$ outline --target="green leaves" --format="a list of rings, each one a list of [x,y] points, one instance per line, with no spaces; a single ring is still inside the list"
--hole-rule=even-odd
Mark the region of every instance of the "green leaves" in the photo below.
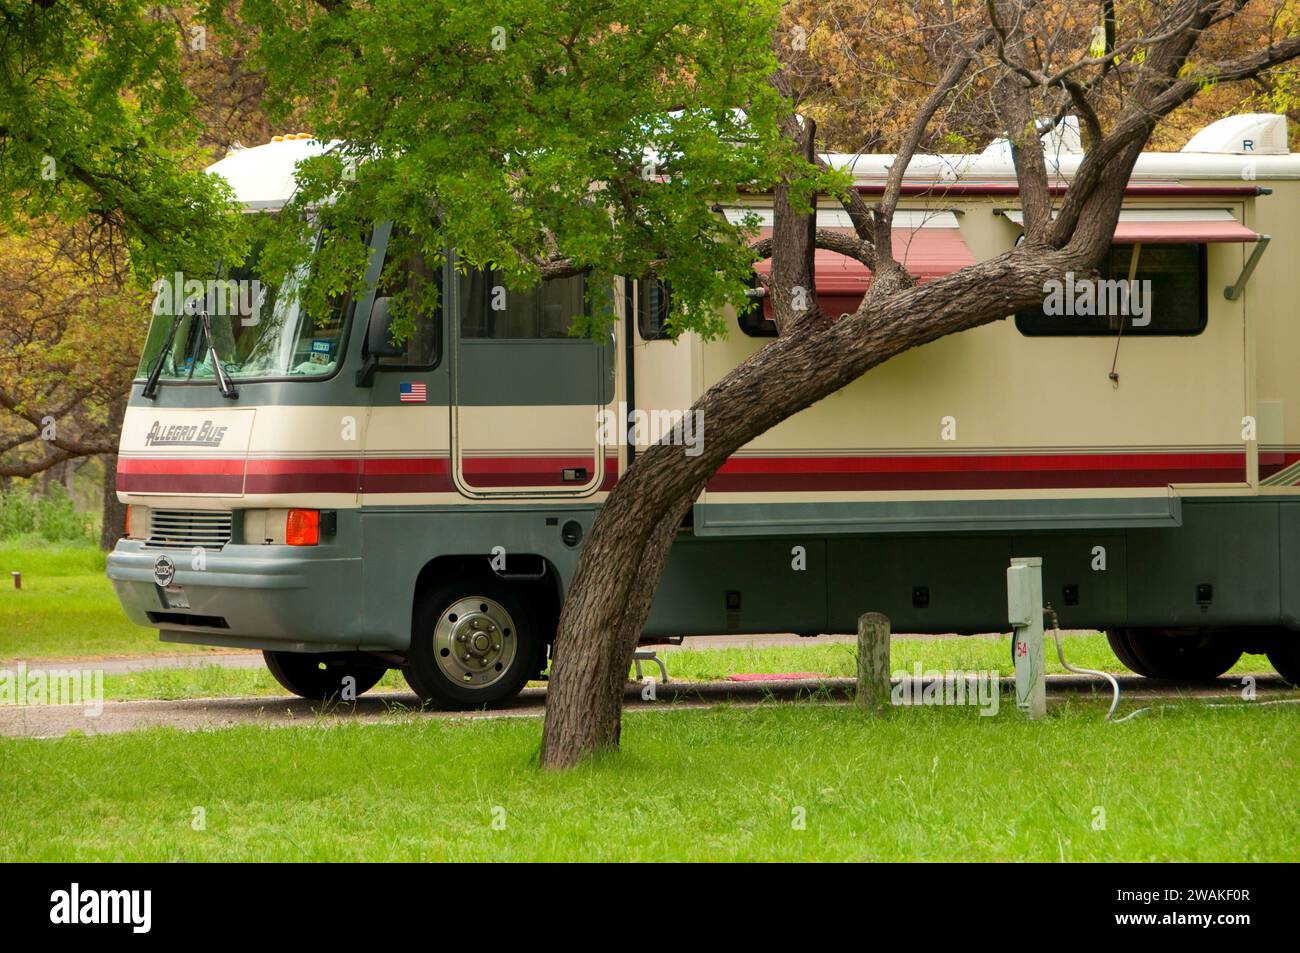
[[[246,30],[269,81],[271,115],[300,128],[300,116],[332,150],[300,167],[301,188],[285,213],[266,223],[234,214],[230,191],[202,169],[195,104],[181,77],[193,32],[171,13],[136,0],[74,0],[48,5],[0,0],[6,42],[0,48],[0,227],[15,231],[35,219],[92,220],[121,238],[139,275],[208,271],[217,260],[240,260],[257,230],[278,232],[262,238],[263,269],[302,253],[304,232],[323,226],[328,236],[305,293],[309,307],[322,307],[343,288],[359,288],[367,258],[362,244],[375,221],[392,220],[431,261],[453,246],[465,267],[494,267],[513,291],[537,284],[544,267],[563,263],[599,278],[656,273],[675,287],[674,329],[720,334],[720,307],[740,303],[752,274],[748,239],[718,213],[750,191],[768,189],[781,175],[808,176],[778,134],[777,119],[788,107],[768,83],[777,66],[770,45],[779,14],[778,0],[657,0],[564,0],[540,5],[533,0],[381,0],[354,4],[313,0],[210,0],[202,14],[214,45],[231,30]],[[577,333],[602,334],[611,317],[609,297],[601,293]]]
[[[775,0],[662,1],[651,4],[629,0],[565,0],[541,5],[529,0],[380,0],[366,5],[327,7],[302,0],[245,0],[239,13],[260,38],[259,58],[270,79],[274,111],[304,110],[318,138],[339,142],[329,157],[304,164],[293,212],[315,208],[321,222],[340,235],[360,235],[375,221],[391,219],[432,259],[453,246],[467,267],[496,266],[512,290],[536,284],[544,263],[563,260],[599,276],[657,274],[671,281],[681,309],[677,327],[715,334],[721,304],[739,302],[752,272],[748,243],[716,210],[750,190],[766,189],[796,162],[776,131],[783,104],[767,82],[777,66],[769,48],[778,10]],[[589,325],[578,330],[600,335],[611,316],[603,296]]]
[[[148,276],[178,268],[205,270],[230,247],[231,205],[227,189],[200,170],[207,160],[194,149],[198,133],[192,99],[181,78],[179,64],[184,38],[175,20],[136,0],[71,0],[54,4],[35,4],[22,0],[0,0],[4,40],[0,47],[0,227],[19,232],[35,219],[91,220],[126,244],[137,273]]]

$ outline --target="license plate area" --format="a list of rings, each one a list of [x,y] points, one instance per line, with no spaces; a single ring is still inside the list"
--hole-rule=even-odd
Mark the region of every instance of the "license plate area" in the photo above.
[[[181,586],[174,584],[165,588],[157,586],[163,607],[169,609],[187,609],[191,608],[187,595]]]

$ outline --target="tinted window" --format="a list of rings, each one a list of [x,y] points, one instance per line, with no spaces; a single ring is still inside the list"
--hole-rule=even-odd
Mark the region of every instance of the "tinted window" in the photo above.
[[[648,277],[639,280],[638,329],[643,340],[669,339],[665,328],[671,308],[671,286],[668,282]]]
[[[405,353],[401,356],[380,358],[381,367],[430,367],[437,364],[440,358],[443,280],[441,265],[427,260],[419,250],[401,246],[400,240],[390,240],[377,296],[397,296],[405,302],[400,306],[412,309],[414,316],[413,328],[403,342]]]
[[[1113,245],[1096,281],[1065,282],[1045,293],[1045,306],[1016,314],[1016,326],[1025,335],[1114,335],[1122,322],[1124,335],[1193,335],[1205,328],[1207,307],[1204,245],[1140,245],[1136,275],[1137,286],[1126,305],[1123,287],[1129,275],[1134,245]]]
[[[461,299],[461,334],[463,338],[520,339],[569,338],[568,330],[574,318],[586,313],[586,283],[582,275],[553,279],[526,291],[509,290],[500,273],[471,271],[459,276]]]

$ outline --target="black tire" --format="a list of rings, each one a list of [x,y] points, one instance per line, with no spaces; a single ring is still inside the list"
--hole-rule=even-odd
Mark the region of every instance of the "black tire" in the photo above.
[[[1270,662],[1281,677],[1293,686],[1300,686],[1300,632],[1291,632],[1287,631],[1276,634],[1268,647],[1266,654]]]
[[[380,681],[387,669],[383,665],[362,660],[349,653],[300,653],[281,651],[263,651],[266,665],[279,684],[292,693],[311,700],[322,701],[340,697],[348,676],[355,680],[356,697],[372,688]]]
[[[1152,678],[1183,681],[1212,681],[1234,666],[1242,654],[1241,640],[1231,632],[1195,629],[1126,629],[1129,650],[1139,666],[1135,671]]]
[[[539,609],[528,587],[509,583],[487,573],[450,580],[428,589],[419,596],[414,615],[411,645],[403,672],[412,690],[426,703],[446,710],[470,710],[497,705],[514,697],[541,668],[545,646]]]
[[[1110,629],[1105,632],[1109,645],[1119,661],[1127,668],[1136,674],[1148,677],[1156,677],[1153,673],[1139,662],[1134,654],[1129,638],[1129,633],[1127,629]]]

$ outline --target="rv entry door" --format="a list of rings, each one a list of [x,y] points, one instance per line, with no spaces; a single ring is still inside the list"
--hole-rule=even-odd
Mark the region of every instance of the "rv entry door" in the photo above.
[[[507,289],[503,276],[494,271],[458,270],[448,305],[452,343],[452,419],[453,469],[458,490],[467,496],[585,496],[597,491],[605,479],[605,452],[597,425],[599,411],[614,400],[614,350],[612,340],[600,342],[567,334],[573,318],[587,309],[585,277],[556,278],[526,292]]]

